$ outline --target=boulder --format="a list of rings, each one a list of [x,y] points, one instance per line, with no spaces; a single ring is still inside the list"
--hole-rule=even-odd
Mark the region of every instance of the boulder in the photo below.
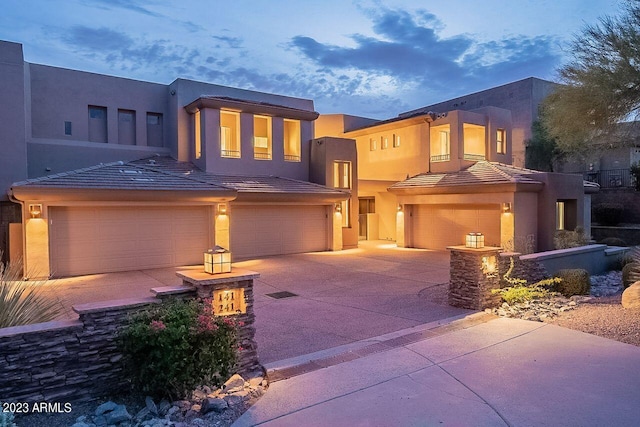
[[[640,281],[638,281],[629,286],[622,294],[622,306],[625,308],[640,308]]]
[[[205,414],[214,411],[218,413],[223,411],[228,408],[228,403],[224,400],[220,398],[207,398],[203,400],[201,408],[201,413]]]
[[[95,411],[95,415],[98,416],[102,415],[108,412],[112,411],[117,408],[117,404],[111,401],[108,401],[98,406]]]
[[[227,391],[234,389],[240,389],[244,388],[245,381],[242,376],[238,375],[239,374],[235,374],[231,377],[224,383],[223,388],[226,392]]]

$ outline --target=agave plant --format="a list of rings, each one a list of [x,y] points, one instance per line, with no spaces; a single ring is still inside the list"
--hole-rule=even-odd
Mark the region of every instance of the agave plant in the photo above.
[[[50,321],[64,313],[64,307],[57,299],[47,295],[44,280],[24,281],[22,263],[0,263],[0,328]]]

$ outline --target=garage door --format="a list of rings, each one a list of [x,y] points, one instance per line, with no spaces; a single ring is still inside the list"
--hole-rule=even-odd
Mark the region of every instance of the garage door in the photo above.
[[[244,259],[262,256],[297,253],[328,250],[327,218],[324,206],[233,206],[231,210],[231,250],[235,259]]]
[[[466,234],[470,232],[482,232],[485,236],[485,245],[490,246],[500,246],[500,211],[498,207],[486,206],[447,206],[417,205],[413,215],[413,241],[415,247],[422,248],[442,250],[449,246],[464,244]]]
[[[50,252],[52,272],[56,277],[64,276],[166,267],[181,265],[202,264],[203,253],[209,245],[210,239],[209,208],[203,206],[188,207],[51,207],[50,212],[51,223],[50,234]]]

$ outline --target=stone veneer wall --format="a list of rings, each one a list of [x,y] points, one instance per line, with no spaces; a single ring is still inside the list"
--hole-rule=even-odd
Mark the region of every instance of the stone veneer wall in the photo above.
[[[118,350],[115,341],[119,330],[128,323],[129,316],[171,297],[196,298],[196,292],[191,287],[154,288],[157,296],[143,299],[113,301],[75,306],[74,310],[79,314],[79,319],[71,321],[58,321],[0,329],[0,400],[7,402],[56,402],[85,401],[128,389],[128,381],[122,374],[122,356]],[[243,349],[240,353],[238,372],[242,373],[261,368],[257,358],[257,347],[254,340],[253,289],[251,280],[244,291],[248,313],[234,316],[238,321],[244,322],[244,326],[239,327],[238,338]]]
[[[475,310],[481,310],[498,306],[501,299],[499,295],[491,293],[492,289],[500,288],[500,278],[502,274],[497,260],[498,250],[475,250],[450,248],[450,278],[448,300],[449,305],[457,307]],[[495,256],[498,270],[490,274],[483,273],[482,256]]]
[[[501,273],[501,277],[509,271],[511,259],[514,261],[514,267],[510,275],[511,278],[527,280],[528,284],[532,284],[550,277],[544,266],[539,262],[535,260],[523,260],[520,253],[508,252],[501,252],[499,259],[499,269]],[[501,287],[507,286],[505,281],[501,279]]]

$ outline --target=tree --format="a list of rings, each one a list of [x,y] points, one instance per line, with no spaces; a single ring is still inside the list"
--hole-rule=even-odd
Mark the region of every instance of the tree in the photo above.
[[[640,114],[640,0],[626,0],[621,14],[616,17],[606,16],[599,19],[597,24],[588,26],[573,40],[570,50],[573,57],[571,61],[559,69],[562,85],[544,100],[542,107],[542,121],[550,137],[556,139],[560,152],[582,155],[603,149],[623,146],[627,138],[621,137],[620,132],[615,132],[617,122],[636,120]]]
[[[546,129],[540,121],[535,121],[532,126],[532,138],[527,141],[525,157],[525,166],[528,168],[541,171],[553,172],[554,166],[554,161],[559,159],[562,155],[558,152],[556,140],[550,137]]]

